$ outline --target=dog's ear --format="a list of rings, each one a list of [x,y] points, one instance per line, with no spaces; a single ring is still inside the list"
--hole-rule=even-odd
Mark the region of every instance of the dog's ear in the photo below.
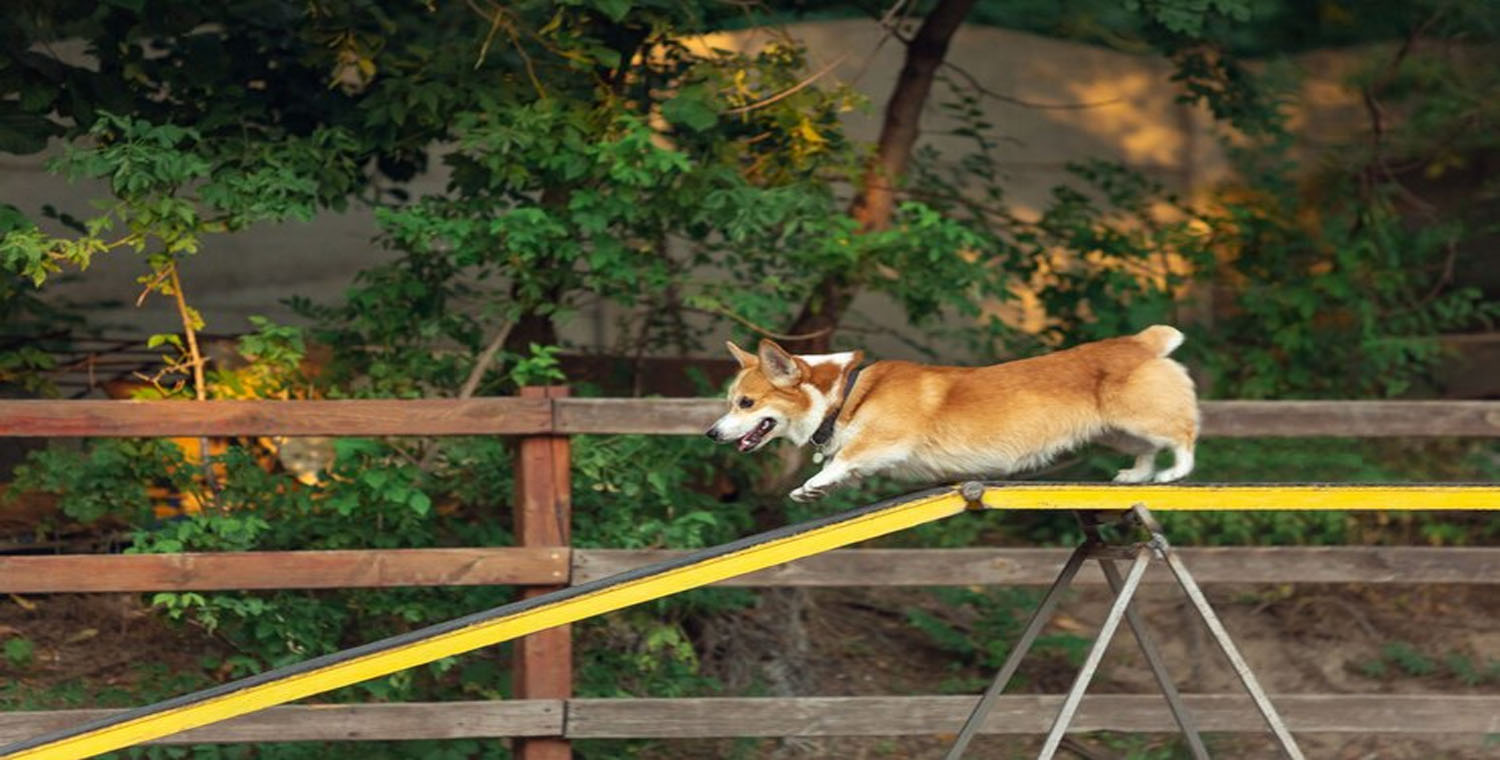
[[[759,345],[758,356],[763,373],[773,385],[783,388],[794,387],[802,381],[802,370],[796,358],[774,342],[763,338]]]
[[[742,369],[750,366],[756,359],[755,355],[738,347],[733,341],[726,341],[726,345],[730,353],[738,362]]]

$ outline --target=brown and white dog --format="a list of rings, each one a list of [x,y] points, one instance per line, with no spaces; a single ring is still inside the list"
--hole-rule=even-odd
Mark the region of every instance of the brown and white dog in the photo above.
[[[797,445],[814,444],[826,458],[823,469],[789,494],[794,501],[813,501],[847,480],[879,473],[926,480],[997,478],[1037,467],[1064,451],[1093,440],[1137,456],[1133,465],[1114,476],[1119,483],[1178,480],[1192,471],[1199,417],[1193,383],[1183,365],[1166,358],[1184,339],[1176,328],[1157,324],[1134,335],[1092,342],[1038,357],[973,368],[924,365],[905,361],[879,361],[861,369],[862,351],[820,355],[791,355],[771,340],[763,340],[754,355],[729,342],[727,347],[742,366],[728,393],[731,409],[706,432],[716,442],[734,441],[741,452],[750,452],[781,436]],[[1154,456],[1164,448],[1173,450],[1172,467],[1156,473]]]

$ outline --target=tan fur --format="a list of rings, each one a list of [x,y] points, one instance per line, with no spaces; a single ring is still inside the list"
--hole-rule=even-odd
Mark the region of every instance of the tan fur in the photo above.
[[[1134,335],[1095,342],[1037,357],[978,368],[933,366],[901,361],[879,361],[866,368],[839,413],[835,436],[824,451],[832,457],[821,472],[791,494],[796,499],[816,498],[846,479],[882,472],[924,479],[1000,477],[1042,465],[1063,451],[1094,439],[1138,456],[1134,467],[1120,471],[1117,481],[1176,480],[1190,472],[1198,425],[1198,410],[1192,382],[1182,365],[1164,357],[1181,343],[1181,332],[1160,324]],[[858,364],[858,354],[795,358],[766,340],[755,355],[730,345],[743,368],[729,391],[731,410],[709,430],[711,438],[742,441],[765,419],[775,420],[772,430],[745,450],[752,450],[779,436],[804,445],[829,409],[837,407],[847,372]],[[1176,461],[1167,471],[1154,473],[1155,452],[1171,447]],[[739,399],[748,398],[754,405],[741,410]]]

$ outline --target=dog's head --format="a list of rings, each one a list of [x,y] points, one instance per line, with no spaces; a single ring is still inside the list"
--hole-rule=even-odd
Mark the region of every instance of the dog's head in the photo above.
[[[827,413],[844,375],[862,359],[860,352],[803,357],[790,354],[771,340],[762,340],[756,353],[747,352],[732,342],[727,343],[728,349],[742,367],[727,393],[730,410],[710,427],[705,435],[717,442],[734,442],[741,452],[753,451],[783,435],[798,445],[806,443]]]

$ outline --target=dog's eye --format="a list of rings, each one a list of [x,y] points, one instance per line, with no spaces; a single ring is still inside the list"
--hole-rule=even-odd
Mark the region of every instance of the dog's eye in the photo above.
[[[743,396],[738,399],[737,404],[740,409],[747,409],[754,405],[754,401],[747,396]]]

